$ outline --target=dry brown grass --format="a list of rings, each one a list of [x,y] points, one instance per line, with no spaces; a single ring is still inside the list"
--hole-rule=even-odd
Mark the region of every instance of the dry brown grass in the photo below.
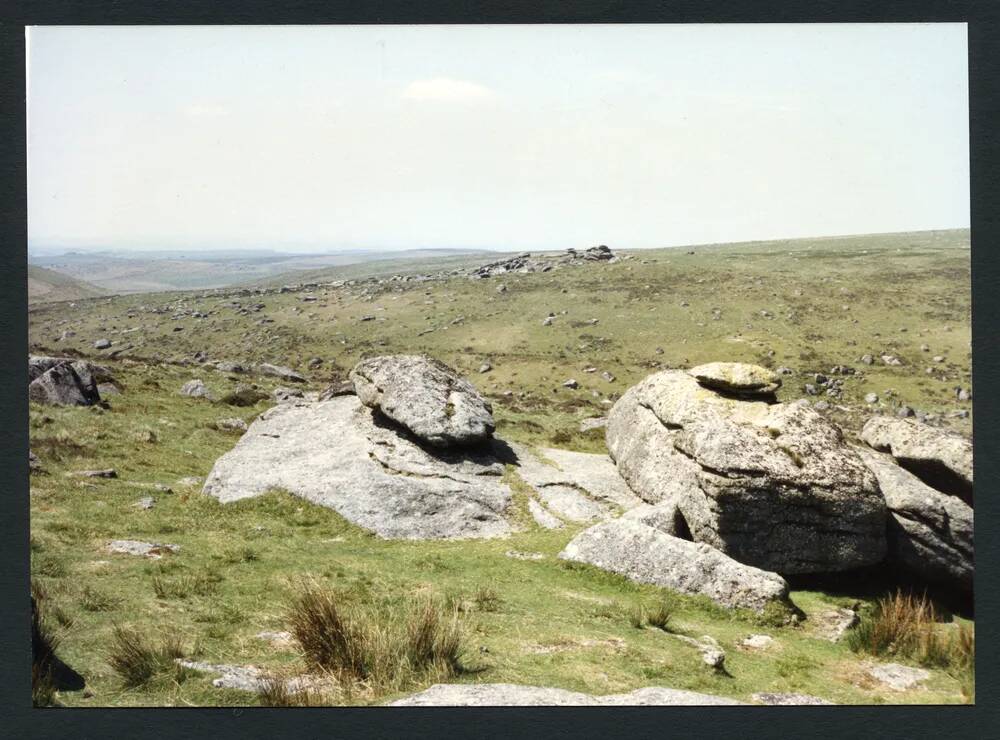
[[[411,610],[402,612],[389,606],[345,606],[336,594],[307,581],[299,587],[292,600],[288,613],[289,629],[301,647],[305,661],[310,668],[332,674],[342,686],[365,687],[370,691],[380,692],[410,684],[428,677],[439,679],[451,677],[464,671],[462,660],[463,646],[456,611],[448,611],[441,603],[430,597],[423,599]]]
[[[940,618],[931,601],[925,596],[897,592],[892,596],[881,599],[870,614],[863,616],[858,625],[848,634],[847,643],[852,650],[876,656],[888,656],[911,660],[923,666],[946,669],[959,675],[964,687],[968,683],[970,695],[974,690],[974,632],[963,624],[948,632],[940,622]]]
[[[113,632],[112,646],[107,662],[120,677],[125,688],[138,688],[146,685],[157,675],[169,675],[179,682],[184,679],[184,670],[176,663],[176,659],[184,656],[185,651],[179,639],[172,635],[165,635],[159,645],[155,645],[136,630],[116,625]]]

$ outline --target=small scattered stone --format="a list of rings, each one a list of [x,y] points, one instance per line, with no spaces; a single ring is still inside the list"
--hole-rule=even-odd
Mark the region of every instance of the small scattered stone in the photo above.
[[[479,368],[479,373],[482,374],[486,373],[492,370],[492,365],[487,362],[482,364]]]
[[[209,400],[213,400],[213,395],[201,379],[192,379],[184,384],[179,391],[181,395],[197,398],[204,398]]]
[[[284,647],[292,645],[294,641],[293,635],[287,631],[262,631],[256,635],[257,638],[270,643],[277,647]]]
[[[607,417],[598,417],[594,418],[590,418],[581,420],[579,428],[581,432],[587,432],[592,430],[606,427],[608,421]]]
[[[868,393],[864,398],[865,403],[872,404],[877,403],[879,399],[878,395],[875,393]]]
[[[127,540],[116,540],[110,542],[107,547],[107,552],[148,557],[154,559],[160,559],[165,553],[174,553],[180,550],[180,546],[171,544],[152,543],[139,541]]]
[[[844,608],[837,608],[822,612],[811,618],[816,627],[817,633],[821,638],[831,642],[838,642],[847,631],[859,623],[858,613],[852,609]]]
[[[896,691],[905,691],[930,678],[930,673],[923,669],[910,667],[895,663],[875,664],[867,670],[867,674],[887,687]]]
[[[149,510],[153,508],[156,500],[152,497],[143,497],[132,506],[145,510]]]
[[[112,346],[110,340],[103,338],[94,342],[94,348],[100,350],[106,349]]]
[[[283,387],[278,387],[273,391],[272,396],[278,403],[283,403],[296,400],[297,399],[303,399],[304,395],[302,390]]]
[[[515,550],[509,550],[505,552],[506,556],[514,559],[535,561],[545,559],[545,554],[534,552],[526,552]]]
[[[562,383],[563,387],[571,389],[577,389],[579,386],[578,382],[574,379],[569,379]]]
[[[771,646],[774,642],[774,640],[770,635],[756,634],[752,634],[742,640],[740,644],[747,648],[758,650],[764,650]]]
[[[89,470],[77,471],[75,475],[83,477],[114,479],[118,477],[116,469],[102,469],[100,470]]]
[[[242,419],[236,417],[232,418],[221,419],[216,422],[216,427],[222,431],[236,431],[245,432],[249,429],[247,423]]]
[[[833,702],[809,695],[793,693],[762,693],[752,693],[752,700],[756,703],[771,706],[789,706],[812,705],[833,705]]]

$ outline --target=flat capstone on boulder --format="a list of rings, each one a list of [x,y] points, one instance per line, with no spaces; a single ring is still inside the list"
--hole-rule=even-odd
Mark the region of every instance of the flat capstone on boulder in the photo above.
[[[360,362],[349,372],[358,397],[363,404],[378,411],[425,442],[440,447],[476,445],[485,442],[492,434],[495,427],[491,408],[471,383],[460,377],[457,372],[443,363],[423,355],[394,355],[371,358]]]

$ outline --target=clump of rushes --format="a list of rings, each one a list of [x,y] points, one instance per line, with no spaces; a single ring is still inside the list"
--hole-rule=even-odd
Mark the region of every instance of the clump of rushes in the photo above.
[[[658,607],[646,615],[646,623],[650,626],[660,629],[664,631],[669,631],[669,623],[672,612],[671,607],[666,603],[661,603]]]
[[[424,599],[408,612],[401,613],[392,605],[349,607],[342,604],[335,593],[308,582],[301,585],[293,596],[288,612],[289,629],[301,647],[306,662],[310,668],[332,674],[342,685],[363,684],[377,692],[401,687],[428,677],[440,679],[456,676],[464,670],[462,663],[463,645],[456,612],[446,610],[443,605],[432,599]]]
[[[473,599],[478,610],[485,612],[494,612],[498,611],[503,601],[497,592],[493,589],[489,587],[479,587],[476,592]]]
[[[889,656],[911,660],[923,666],[947,669],[966,678],[974,687],[972,672],[974,661],[974,633],[964,625],[959,626],[948,634],[939,622],[939,618],[931,601],[925,595],[917,596],[900,592],[879,600],[871,612],[862,616],[859,623],[847,636],[847,644],[852,650],[876,656]]]
[[[184,679],[186,673],[176,661],[184,656],[185,651],[177,636],[167,635],[157,646],[136,630],[116,625],[113,634],[111,651],[108,658],[109,665],[118,674],[126,688],[136,688],[147,686],[156,675],[171,675],[178,683]]]

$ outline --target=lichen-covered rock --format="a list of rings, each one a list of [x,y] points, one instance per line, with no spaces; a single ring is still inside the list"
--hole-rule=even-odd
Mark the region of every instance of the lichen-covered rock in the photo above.
[[[971,441],[955,433],[933,427],[916,420],[884,417],[873,417],[867,421],[862,430],[861,437],[873,449],[891,454],[899,464],[939,491],[958,497],[972,505],[973,485],[973,450]]]
[[[422,706],[675,706],[739,705],[743,702],[724,697],[668,688],[650,687],[635,690],[629,693],[598,696],[556,688],[507,684],[436,684],[425,690],[392,702],[389,706],[413,707]]]
[[[929,679],[931,675],[927,670],[902,665],[895,663],[887,663],[883,664],[875,664],[868,668],[867,674],[885,686],[896,691],[904,691],[915,687],[920,683]]]
[[[734,362],[713,362],[691,368],[687,372],[706,387],[739,394],[761,395],[772,394],[781,386],[781,379],[777,373],[758,365]]]
[[[505,513],[511,502],[511,491],[501,480],[505,463],[514,461],[513,453],[499,440],[479,450],[429,450],[391,423],[375,415],[354,396],[340,396],[324,402],[293,402],[276,406],[257,418],[233,449],[218,459],[205,482],[204,491],[225,503],[264,494],[271,489],[281,489],[337,511],[348,520],[389,539],[497,537],[511,531]]]
[[[863,449],[862,457],[877,477],[890,513],[888,532],[888,559],[903,566],[926,579],[971,592],[974,572],[973,509],[957,498],[940,492],[926,485],[914,475],[895,463],[891,456]]]
[[[350,373],[358,398],[367,406],[374,408],[421,439],[435,446],[467,446],[485,442],[494,431],[492,408],[471,384],[446,365],[426,356],[410,355],[394,355],[371,358],[359,362]]]
[[[834,572],[881,562],[886,552],[885,530],[886,508],[873,474],[846,442],[840,430],[803,402],[781,404],[717,394],[683,371],[665,371],[652,375],[627,391],[611,410],[606,433],[607,446],[622,476],[639,496],[650,504],[675,504],[680,513],[676,527],[687,530],[694,541],[705,543],[743,563],[786,574]]]
[[[779,576],[738,562],[707,545],[683,540],[633,520],[621,518],[598,524],[578,534],[558,556],[563,559],[585,563],[623,575],[634,581],[658,585],[686,594],[701,594],[726,607],[751,609],[760,612],[773,602],[785,603],[788,599],[788,584]]]

